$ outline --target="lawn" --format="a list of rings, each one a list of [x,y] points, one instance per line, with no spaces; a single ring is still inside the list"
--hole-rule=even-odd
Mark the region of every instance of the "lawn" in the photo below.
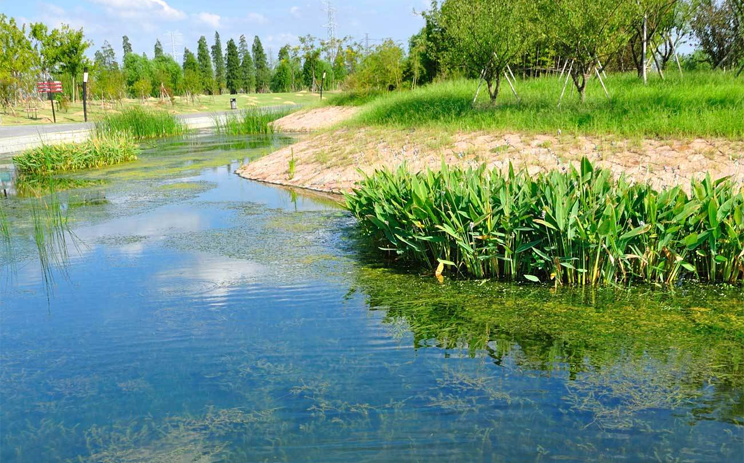
[[[645,87],[634,74],[608,75],[606,82],[611,98],[607,99],[598,80],[592,78],[587,86],[586,102],[581,104],[570,82],[560,108],[558,102],[564,82],[555,76],[517,81],[516,87],[520,100],[514,96],[506,82],[502,82],[501,92],[495,105],[489,104],[487,92],[482,88],[477,104],[471,105],[478,85],[475,80],[460,80],[432,84],[412,91],[398,91],[375,96],[346,94],[329,98],[330,104],[361,105],[362,111],[350,124],[385,126],[401,128],[427,127],[455,131],[499,130],[534,133],[595,134],[611,134],[627,137],[721,137],[733,139],[744,139],[744,78],[736,79],[732,73],[686,73],[682,78],[675,72],[669,72],[665,81],[655,75]]]
[[[307,92],[290,93],[246,94],[235,95],[201,96],[195,104],[189,103],[185,98],[177,97],[175,105],[171,105],[169,101],[163,102],[155,98],[151,98],[143,105],[140,99],[127,99],[123,101],[124,107],[142,106],[146,107],[166,110],[174,114],[190,114],[226,111],[230,109],[230,98],[237,98],[238,108],[242,109],[253,106],[263,107],[277,105],[300,104],[309,104],[319,99],[319,95]],[[0,126],[14,125],[43,124],[52,123],[52,113],[49,101],[36,102],[38,113],[36,118],[28,114],[25,107],[17,107],[15,116],[8,111],[0,113]],[[82,101],[70,105],[68,111],[57,111],[57,123],[66,123],[83,122],[84,118]],[[88,103],[88,120],[94,122],[102,119],[107,115],[118,113],[121,108],[102,107],[100,101],[94,101]]]

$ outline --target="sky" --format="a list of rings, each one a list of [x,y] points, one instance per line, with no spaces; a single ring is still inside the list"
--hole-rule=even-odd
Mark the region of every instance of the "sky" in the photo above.
[[[64,23],[77,29],[82,27],[87,38],[95,43],[87,54],[92,55],[107,40],[113,47],[119,60],[122,53],[122,35],[128,36],[136,53],[146,52],[152,58],[155,40],[160,40],[166,52],[170,53],[174,41],[180,58],[184,46],[195,52],[199,36],[206,36],[209,44],[213,44],[215,31],[219,31],[223,45],[231,38],[237,41],[242,33],[252,42],[253,35],[258,35],[267,51],[271,49],[274,56],[284,44],[296,45],[299,37],[308,34],[323,38],[327,37],[327,17],[322,0],[49,0],[45,1],[25,0],[0,0],[0,12],[14,18],[20,23],[42,22],[54,28]],[[385,37],[404,42],[424,25],[422,18],[413,13],[428,8],[430,0],[334,0],[338,37],[350,36],[362,43],[368,33],[371,45],[378,43]]]

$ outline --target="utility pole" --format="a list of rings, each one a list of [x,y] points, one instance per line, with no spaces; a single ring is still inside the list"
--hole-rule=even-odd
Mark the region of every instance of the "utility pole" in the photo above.
[[[336,43],[337,41],[336,36],[337,24],[335,18],[336,9],[333,4],[333,0],[323,0],[324,9],[327,14],[327,24],[323,26],[327,29],[327,38],[329,45],[329,59],[332,63],[335,59],[336,47]]]
[[[365,54],[368,55],[369,53],[369,33],[365,33]]]

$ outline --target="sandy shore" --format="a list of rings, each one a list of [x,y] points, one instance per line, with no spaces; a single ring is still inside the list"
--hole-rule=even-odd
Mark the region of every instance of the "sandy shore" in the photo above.
[[[614,136],[579,136],[563,134],[541,135],[489,132],[467,132],[449,133],[434,129],[394,129],[378,127],[346,128],[331,128],[356,114],[356,108],[330,107],[296,113],[276,122],[277,129],[291,131],[322,131],[310,135],[289,146],[240,168],[237,174],[249,179],[328,192],[350,191],[363,176],[383,167],[395,168],[404,163],[412,170],[439,169],[443,159],[450,165],[479,166],[485,163],[488,167],[506,170],[511,162],[517,169],[526,169],[533,174],[578,165],[582,157],[588,157],[595,165],[611,170],[617,175],[624,174],[633,180],[650,182],[657,188],[689,184],[690,179],[708,173],[715,178],[731,176],[744,184],[744,142],[721,139],[624,139]],[[296,166],[293,176],[288,172],[292,157]]]

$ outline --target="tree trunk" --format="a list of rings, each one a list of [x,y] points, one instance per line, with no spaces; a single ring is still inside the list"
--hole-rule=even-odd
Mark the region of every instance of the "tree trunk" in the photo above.
[[[76,101],[76,78],[73,74],[72,76],[72,103],[74,104]]]
[[[491,105],[495,104],[499,92],[500,86],[500,74],[497,74],[493,77],[486,79],[488,89],[490,98]]]
[[[584,103],[585,101],[585,92],[587,77],[583,65],[576,70],[572,74],[572,78],[578,93],[580,97],[581,102]]]

